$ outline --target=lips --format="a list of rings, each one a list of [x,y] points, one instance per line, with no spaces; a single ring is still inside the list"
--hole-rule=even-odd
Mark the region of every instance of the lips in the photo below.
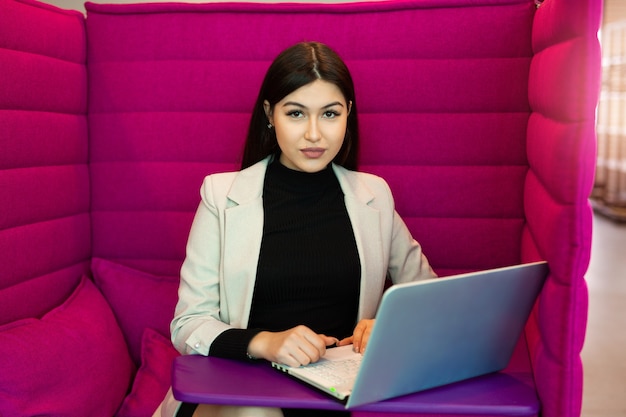
[[[320,148],[305,148],[300,151],[308,158],[315,159],[319,158],[324,154],[325,150],[326,149]]]

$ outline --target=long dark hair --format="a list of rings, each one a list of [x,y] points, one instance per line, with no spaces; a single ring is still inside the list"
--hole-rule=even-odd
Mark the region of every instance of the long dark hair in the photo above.
[[[348,116],[346,131],[342,147],[333,162],[346,168],[353,170],[357,169],[358,135],[357,110],[353,80],[347,67],[340,57],[326,45],[316,42],[301,42],[283,51],[271,64],[266,74],[253,110],[249,127],[242,160],[242,169],[250,166],[270,155],[280,153],[274,129],[267,128],[269,122],[264,110],[264,101],[267,100],[272,108],[287,95],[304,86],[317,80],[322,80],[336,85],[342,93],[347,103],[353,102]]]

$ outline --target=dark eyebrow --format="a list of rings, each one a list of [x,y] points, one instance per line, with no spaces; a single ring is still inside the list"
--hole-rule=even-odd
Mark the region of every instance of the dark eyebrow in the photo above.
[[[289,106],[290,105],[298,107],[305,109],[307,109],[308,108],[304,105],[300,103],[296,102],[290,102],[292,101],[284,103],[283,107]],[[344,105],[340,102],[337,101],[326,105],[321,108],[324,109],[332,107],[338,105],[342,107],[344,107]]]

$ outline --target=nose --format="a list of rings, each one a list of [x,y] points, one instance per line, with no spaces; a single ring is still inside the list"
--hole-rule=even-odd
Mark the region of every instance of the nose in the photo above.
[[[321,134],[319,129],[318,122],[315,118],[311,118],[308,124],[307,129],[304,136],[305,139],[311,142],[316,142],[320,140],[321,138]]]

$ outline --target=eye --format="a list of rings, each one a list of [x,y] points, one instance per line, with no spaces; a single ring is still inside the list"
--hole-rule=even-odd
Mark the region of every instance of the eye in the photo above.
[[[323,113],[323,117],[326,118],[331,119],[340,116],[340,114],[338,111],[332,110],[328,110]]]
[[[304,115],[302,111],[298,110],[294,110],[287,112],[287,116],[294,118],[302,118]]]

